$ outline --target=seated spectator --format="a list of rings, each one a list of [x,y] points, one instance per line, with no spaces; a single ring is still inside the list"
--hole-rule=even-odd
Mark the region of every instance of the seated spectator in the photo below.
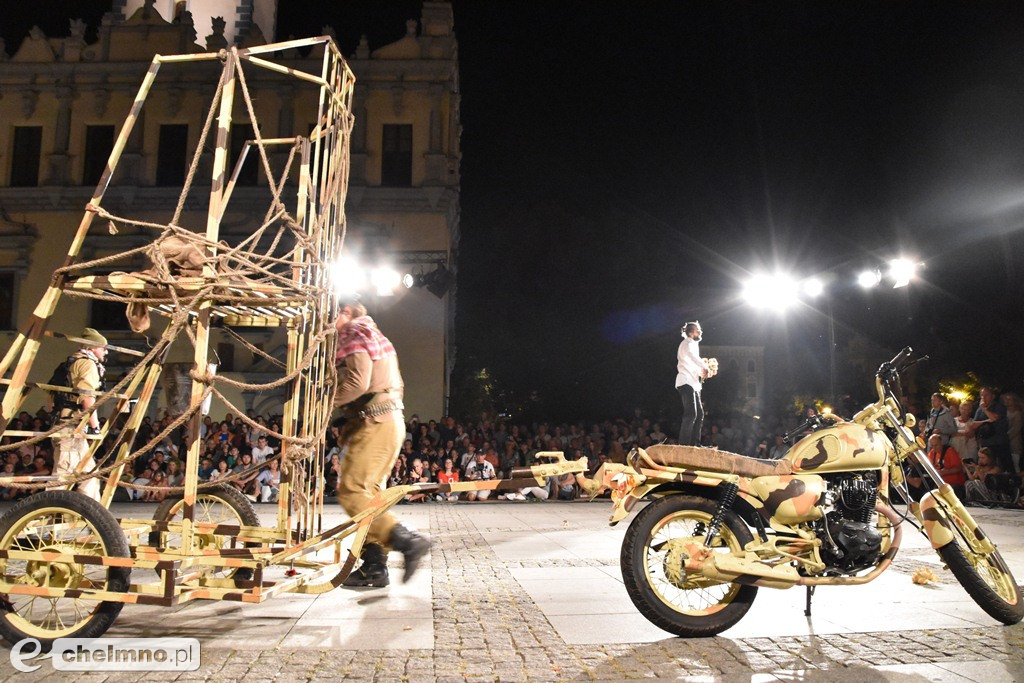
[[[209,481],[219,481],[228,477],[231,473],[230,469],[229,469],[227,460],[221,458],[217,463],[216,468],[209,474]]]
[[[430,483],[429,472],[425,469],[422,459],[416,458],[412,460],[412,464],[408,471],[404,482],[403,483],[407,485],[425,482]],[[426,494],[421,492],[416,492],[408,495],[404,498],[408,502],[419,502],[421,503],[426,501]]]
[[[341,465],[340,456],[337,452],[330,456],[325,472],[326,481],[325,494],[332,497],[336,495],[339,482]]]
[[[556,477],[547,477],[545,486],[540,486],[526,487],[519,492],[523,494],[524,499],[546,500],[550,497],[552,489],[557,487]]]
[[[210,476],[215,468],[212,458],[204,457],[201,462],[198,472],[198,478],[202,481],[209,481]]]
[[[280,480],[281,475],[277,459],[268,461],[268,467],[260,472],[257,478],[257,485],[260,491],[260,502],[276,502],[279,494]]]
[[[47,466],[47,462],[45,456],[41,455],[37,455],[33,460],[33,469],[29,473],[30,475],[39,476],[47,476],[51,474],[51,468]]]
[[[557,495],[558,500],[574,500],[576,497],[576,486],[575,475],[572,473],[566,473],[556,477]]]
[[[465,473],[466,481],[486,481],[496,479],[496,474],[493,465],[485,459],[485,454],[481,452],[476,452],[474,461],[467,466]],[[490,496],[491,490],[468,491],[466,497],[468,501],[487,500]]]
[[[274,448],[269,445],[268,438],[267,436],[262,436],[258,438],[257,446],[251,450],[251,452],[253,463],[259,465],[264,464],[270,456],[274,454]]]
[[[147,469],[132,481],[132,484],[139,486],[148,486],[152,480],[153,474],[151,470]],[[131,491],[133,499],[139,501],[145,500],[146,491],[138,489],[132,489]]]
[[[238,479],[233,480],[231,484],[237,488],[244,494],[255,500],[258,491],[257,484],[257,479],[259,472],[255,467],[250,453],[244,453],[241,457],[240,463],[236,464],[232,471],[233,474],[240,474],[245,471],[249,473]]]
[[[0,487],[0,500],[15,500],[23,491],[23,490],[11,487]],[[6,462],[3,466],[0,476],[8,477],[9,476],[15,476],[15,469],[14,464],[10,462]]]
[[[184,473],[182,472],[180,460],[170,460],[167,464],[167,471],[166,478],[168,487],[175,487],[182,486],[184,479]]]
[[[446,457],[443,462],[443,466],[436,476],[438,483],[443,484],[457,483],[459,480],[459,472],[454,466],[454,461],[452,457]],[[445,500],[450,501],[454,501],[458,500],[458,493],[452,492],[447,493],[440,493],[436,495],[437,500],[441,501]]]
[[[169,493],[166,475],[162,472],[156,471],[151,480],[149,486],[160,487],[160,490],[139,491],[143,494],[141,500],[152,502],[161,502],[166,498]]]
[[[966,502],[978,502],[983,503],[996,502],[1000,499],[998,493],[987,487],[986,482],[987,476],[1000,474],[1001,470],[992,457],[988,448],[981,448],[978,453],[978,464],[969,463],[965,465],[967,472],[967,480],[965,485],[966,495]]]

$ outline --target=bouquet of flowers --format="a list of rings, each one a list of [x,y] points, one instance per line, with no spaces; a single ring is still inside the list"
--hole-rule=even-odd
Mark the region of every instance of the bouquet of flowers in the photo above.
[[[707,365],[708,371],[707,378],[711,378],[717,374],[719,369],[719,361],[715,358],[702,358],[703,362]]]

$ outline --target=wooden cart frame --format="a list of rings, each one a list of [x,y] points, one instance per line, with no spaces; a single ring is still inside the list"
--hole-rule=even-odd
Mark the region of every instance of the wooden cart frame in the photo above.
[[[411,492],[455,491],[543,484],[546,475],[582,470],[583,462],[567,463],[556,453],[554,463],[534,467],[515,480],[397,487],[383,491],[366,511],[328,529],[323,528],[323,439],[331,418],[334,384],[334,325],[339,301],[333,280],[343,249],[354,77],[331,38],[321,37],[218,52],[154,57],[111,152],[108,163],[76,231],[63,266],[56,271],[39,304],[0,361],[0,386],[6,385],[0,415],[0,434],[34,442],[78,436],[90,442],[88,454],[73,475],[0,477],[0,486],[46,490],[22,499],[0,519],[0,635],[11,641],[34,636],[46,645],[58,637],[102,635],[125,603],[172,606],[198,598],[259,603],[278,593],[321,593],[340,585],[354,567],[372,521]],[[75,391],[28,380],[42,343],[60,339],[88,346],[91,341],[48,330],[65,296],[121,302],[166,319],[166,328],[146,352],[108,344],[110,350],[135,356],[135,365],[112,389],[93,393],[97,410],[107,403],[126,420],[116,437],[109,419],[98,434],[86,434],[88,415],[76,414],[42,433],[8,426],[32,391]],[[104,197],[161,68],[172,63],[184,68],[196,63],[221,64],[220,76],[174,215],[164,224],[115,215],[104,208]],[[251,389],[283,388],[285,395],[280,458],[282,473],[275,526],[261,526],[247,498],[200,482],[202,404],[212,395],[245,417],[221,392],[223,382]],[[181,498],[159,519],[114,519],[108,509],[126,466],[153,449],[168,430],[141,444],[135,441],[161,378],[171,343],[186,334],[194,346],[189,406],[171,426],[188,428]],[[287,327],[287,357],[280,362],[281,378],[261,385],[247,385],[209,371],[212,330],[258,325]],[[245,73],[251,67],[317,89],[314,130],[286,137],[262,138]],[[237,244],[224,243],[221,226],[247,155],[257,154],[273,198],[261,224]],[[82,249],[98,217],[113,233],[126,226],[155,235],[148,246],[82,262]],[[205,232],[182,228],[183,212],[210,133],[213,149]],[[233,110],[245,106],[253,133],[228,174]],[[278,54],[308,49],[308,60],[322,55],[320,73],[310,73],[276,61]],[[168,244],[183,246],[201,263],[201,272],[184,273],[168,256]],[[148,256],[153,265],[148,271],[98,274],[94,271],[140,257]],[[69,489],[78,482],[98,475],[105,479],[99,503]],[[219,505],[224,518],[199,513]],[[287,568],[271,579],[268,568]]]

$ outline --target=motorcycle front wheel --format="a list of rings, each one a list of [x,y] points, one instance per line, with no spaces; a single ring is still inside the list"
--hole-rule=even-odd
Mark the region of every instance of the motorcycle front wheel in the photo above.
[[[1007,625],[1017,624],[1024,618],[1024,607],[1018,585],[997,549],[990,554],[976,553],[965,543],[957,531],[967,534],[972,532],[952,514],[949,518],[957,528],[953,532],[954,541],[936,550],[957,579],[974,601],[990,616]]]
[[[620,560],[623,579],[632,602],[646,618],[661,629],[683,637],[711,637],[735,625],[748,611],[757,593],[757,587],[716,581],[700,576],[686,576],[679,553],[683,544],[695,542],[703,544],[710,523],[717,509],[717,502],[697,496],[670,494],[648,505],[631,523],[624,538]],[[749,529],[735,513],[727,511],[714,544],[716,552],[728,553],[740,551],[753,539]]]

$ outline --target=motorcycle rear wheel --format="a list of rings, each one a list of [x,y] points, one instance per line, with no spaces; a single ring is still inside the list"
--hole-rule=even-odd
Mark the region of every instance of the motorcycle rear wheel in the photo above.
[[[1017,624],[1024,618],[1024,602],[1022,602],[1019,588],[1011,572],[997,550],[987,555],[974,552],[954,529],[954,540],[937,551],[960,583],[976,603],[988,614],[995,619],[1007,625]],[[954,516],[950,519],[962,533],[973,533],[956,521]]]
[[[648,505],[632,522],[624,538],[620,560],[623,579],[632,602],[647,619],[663,630],[684,637],[708,637],[716,635],[736,624],[750,609],[758,587],[731,583],[716,582],[702,577],[682,577],[674,580],[670,577],[668,553],[672,551],[668,541],[678,539],[692,539],[703,544],[706,529],[717,509],[717,502],[701,497],[686,495],[668,495]],[[747,526],[735,513],[728,511],[714,545],[719,552],[738,552],[753,539]]]

